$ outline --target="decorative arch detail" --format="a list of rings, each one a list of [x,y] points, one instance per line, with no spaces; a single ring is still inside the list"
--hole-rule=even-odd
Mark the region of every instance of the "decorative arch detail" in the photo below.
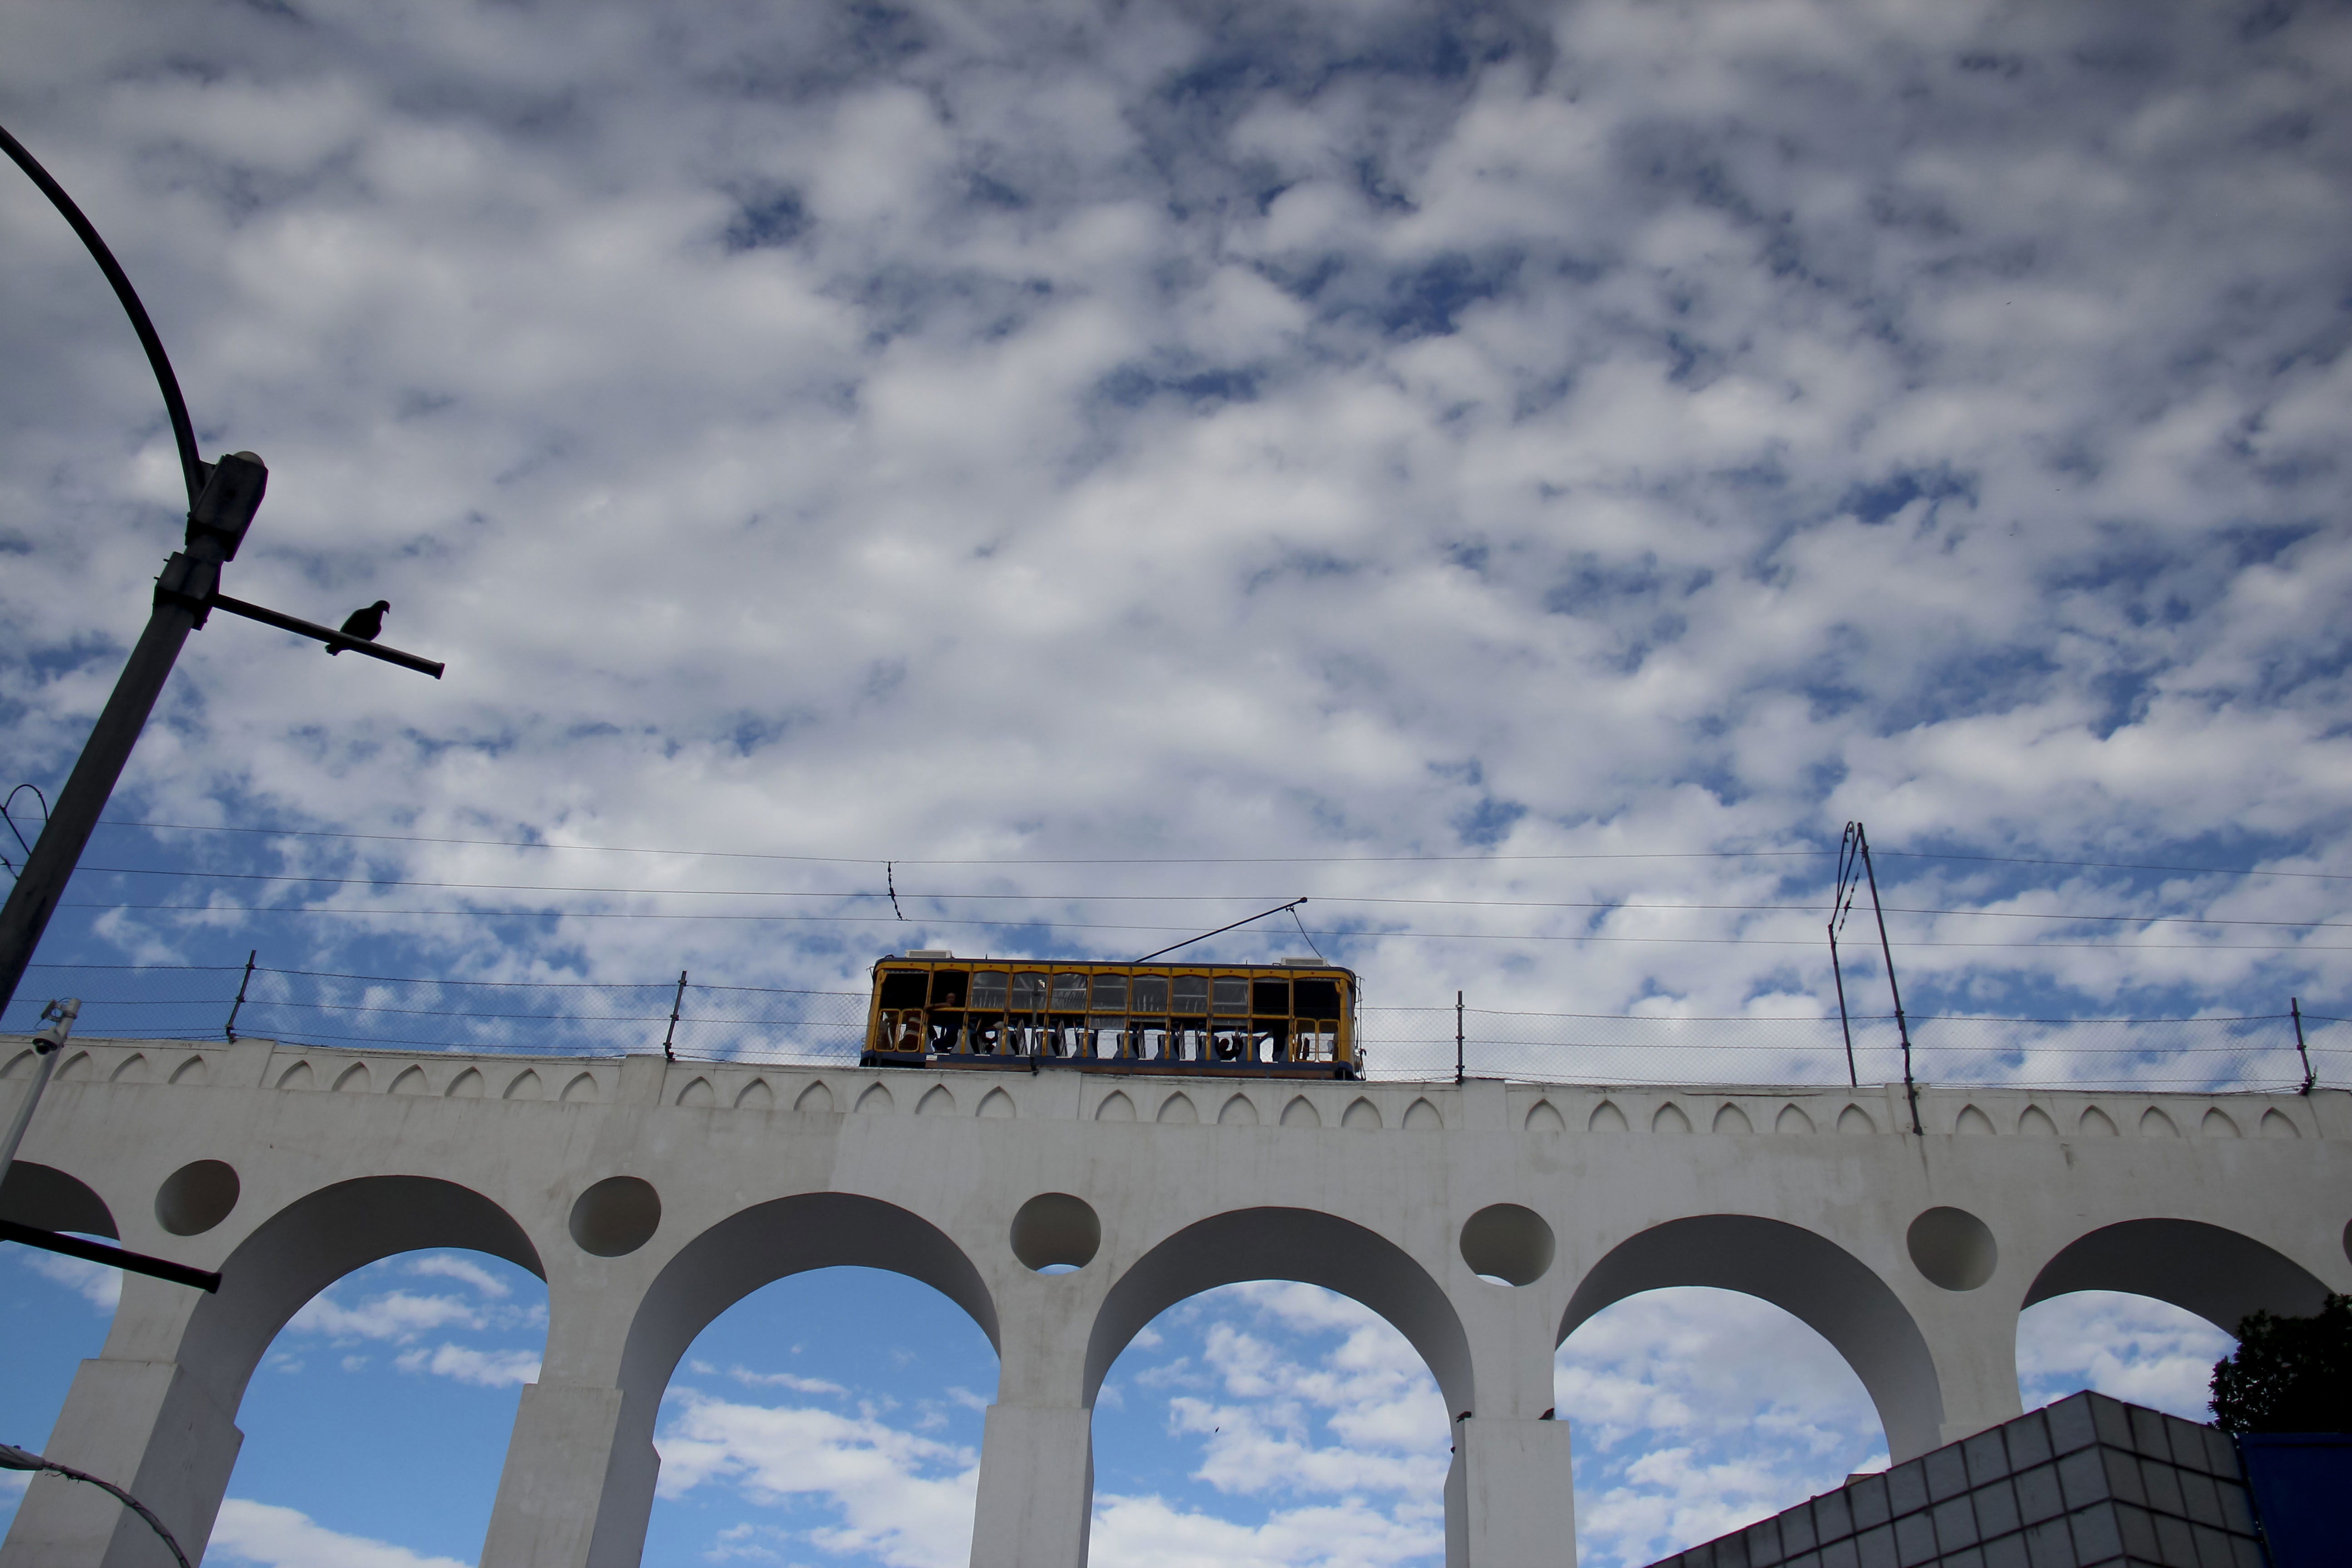
[[[2299,1263],[2241,1233],[2201,1222],[2177,1218],[2148,1218],[2117,1223],[2085,1234],[2057,1252],[2039,1271],[2021,1305],[2026,1308],[2057,1296],[2081,1290],[2113,1290],[2151,1297],[2188,1310],[2233,1336],[2242,1318],[2255,1310],[2304,1316],[2319,1310],[2327,1288]]]
[[[842,1266],[872,1268],[902,1274],[938,1289],[969,1314],[995,1348],[1001,1344],[995,1304],[978,1269],[959,1246],[931,1223],[898,1205],[860,1194],[825,1192],[793,1194],[736,1212],[692,1238],[664,1266],[640,1300],[624,1347],[618,1381],[623,1401],[605,1493],[589,1552],[591,1563],[635,1562],[638,1558],[659,1464],[651,1441],[664,1391],[681,1356],[704,1328],[743,1298],[774,1281],[814,1269]]]
[[[1089,1337],[1082,1398],[1089,1406],[1119,1352],[1160,1313],[1189,1297],[1225,1285],[1255,1280],[1287,1280],[1317,1285],[1354,1300],[1394,1326],[1422,1355],[1453,1411],[1475,1409],[1469,1341],[1451,1301],[1421,1264],[1389,1238],[1339,1216],[1307,1208],[1263,1207],[1232,1211],[1195,1222],[1159,1242],[1122,1273],[1105,1296]]]
[[[398,1253],[436,1247],[467,1248],[499,1257],[545,1279],[539,1253],[520,1224],[489,1197],[458,1184],[420,1175],[389,1175],[353,1179],[317,1190],[278,1210],[239,1243],[221,1266],[222,1288],[195,1304],[178,1353],[181,1364],[205,1384],[225,1410],[236,1411],[252,1371],[285,1323],[316,1294],[359,1268]]]
[[[1940,1385],[1927,1343],[1907,1309],[1878,1275],[1839,1246],[1808,1229],[1768,1217],[1711,1214],[1670,1221],[1636,1234],[1617,1245],[1582,1278],[1562,1318],[1559,1341],[1610,1305],[1645,1290],[1696,1286],[1734,1290],[1767,1300],[1802,1321],[1836,1348],[1864,1384],[1876,1406],[1893,1457],[1898,1463],[1937,1447],[1944,1409]]]

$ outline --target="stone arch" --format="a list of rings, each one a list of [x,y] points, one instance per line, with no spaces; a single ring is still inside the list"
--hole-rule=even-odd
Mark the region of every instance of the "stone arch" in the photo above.
[[[1319,1127],[1322,1123],[1320,1114],[1311,1100],[1302,1094],[1292,1098],[1284,1108],[1278,1124],[1287,1127]]]
[[[1524,1130],[1529,1132],[1551,1135],[1564,1133],[1566,1130],[1565,1119],[1548,1098],[1538,1101],[1525,1118]]]
[[[814,1269],[845,1266],[872,1268],[906,1276],[936,1289],[967,1312],[1001,1352],[996,1308],[980,1271],[958,1245],[931,1223],[896,1205],[852,1193],[806,1193],[770,1201],[732,1214],[687,1242],[662,1268],[639,1302],[624,1347],[618,1381],[623,1400],[603,1498],[587,1559],[593,1563],[634,1563],[641,1556],[659,1467],[652,1439],[664,1392],[681,1357],[701,1331],[742,1299],[773,1281]]]
[[[1134,1103],[1123,1090],[1114,1090],[1097,1105],[1093,1119],[1099,1121],[1133,1121],[1137,1119]]]
[[[1816,1129],[1811,1118],[1802,1108],[1792,1101],[1784,1105],[1776,1119],[1774,1128],[1776,1133],[1786,1135],[1806,1135],[1814,1133]]]
[[[64,1171],[19,1158],[12,1163],[0,1184],[0,1217],[44,1229],[99,1236],[120,1241],[120,1233],[108,1205],[93,1188]]]
[[[399,1253],[439,1247],[467,1248],[500,1258],[544,1279],[546,1274],[535,1247],[521,1226],[493,1200],[469,1188],[432,1176],[394,1175],[358,1178],[319,1189],[277,1211],[237,1245],[222,1265],[220,1291],[202,1298],[192,1312],[179,1351],[180,1364],[208,1389],[225,1411],[235,1412],[255,1366],[288,1321],[312,1298],[356,1268]]]
[[[109,1076],[110,1084],[137,1084],[146,1082],[150,1076],[150,1065],[144,1054],[134,1050],[118,1065]]]
[[[1612,1100],[1603,1099],[1589,1117],[1588,1130],[1594,1132],[1622,1132],[1630,1130],[1624,1112]]]
[[[2198,1221],[2172,1218],[2147,1218],[2113,1224],[2082,1236],[2057,1252],[2038,1272],[2020,1308],[2081,1289],[2119,1291],[2159,1300],[2196,1315],[2232,1336],[2245,1315],[2256,1310],[2306,1316],[2321,1309],[2327,1288],[2304,1267],[2269,1247],[2232,1230]]]
[[[335,1080],[333,1087],[335,1092],[368,1093],[372,1088],[371,1075],[366,1063],[353,1063],[343,1070]]]
[[[751,1111],[765,1111],[772,1109],[775,1101],[774,1092],[764,1078],[755,1078],[738,1093],[733,1102],[735,1110]]]
[[[203,1087],[209,1082],[210,1069],[205,1058],[200,1055],[192,1056],[171,1073],[168,1081],[172,1086]]]
[[[715,1106],[717,1098],[715,1089],[707,1078],[697,1076],[677,1093],[675,1103],[681,1108],[708,1108]]]
[[[1423,1266],[1394,1242],[1351,1221],[1320,1211],[1281,1207],[1233,1210],[1195,1222],[1160,1241],[1123,1272],[1103,1299],[1088,1339],[1082,1399],[1090,1407],[1107,1373],[1135,1335],[1175,1303],[1220,1286],[1255,1280],[1286,1280],[1316,1285],[1356,1300],[1394,1326],[1418,1352],[1440,1386],[1450,1412],[1475,1410],[1475,1388],[1467,1335],[1450,1300]]]
[[[402,1071],[394,1079],[388,1092],[396,1096],[423,1095],[431,1092],[426,1076],[420,1066],[411,1065]]]
[[[1672,1287],[1710,1287],[1758,1297],[1790,1313],[1830,1342],[1860,1378],[1876,1407],[1893,1458],[1898,1463],[1937,1447],[1943,1414],[1941,1388],[1927,1342],[1907,1309],[1877,1274],[1834,1242],[1801,1227],[1762,1216],[1718,1214],[1685,1217],[1654,1226],[1622,1241],[1586,1273],[1568,1305],[1556,1339],[1562,1342],[1584,1321],[1629,1295]]]

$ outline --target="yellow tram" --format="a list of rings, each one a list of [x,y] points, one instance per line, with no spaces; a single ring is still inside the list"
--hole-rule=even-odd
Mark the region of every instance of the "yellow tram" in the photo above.
[[[917,951],[877,963],[863,1064],[1034,1068],[1056,1064],[1093,1071],[1200,1073],[1352,1079],[1358,1076],[1356,975],[1346,968],[1296,958],[1271,964],[1122,963],[957,959],[946,952]]]

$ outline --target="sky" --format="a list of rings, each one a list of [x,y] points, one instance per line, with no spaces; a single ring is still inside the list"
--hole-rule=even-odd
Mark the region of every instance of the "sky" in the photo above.
[[[854,994],[886,951],[1128,957],[1294,898],[1306,908],[1196,950],[1240,960],[1318,949],[1360,972],[1368,1005],[1823,1025],[1836,1008],[1822,929],[1842,826],[1868,824],[1906,1003],[1931,1017],[2189,1019],[2135,1056],[1955,1058],[1954,1072],[2276,1083],[2290,996],[2326,1052],[2348,1015],[2344,429],[2352,397],[2346,15],[2287,4],[887,5],[19,4],[0,18],[0,113],[106,234],[156,318],[206,451],[260,452],[272,485],[226,591],[316,621],[388,598],[384,641],[448,662],[439,683],[220,616],[193,637],[9,1021],[70,984],[118,1034],[201,991],[207,1030],[240,965],[431,982],[706,984]],[[1098,1561],[1258,1552],[1267,1563],[1405,1562],[1433,1551],[1429,1452],[1402,1349],[1329,1301],[1261,1286],[1177,1308],[1105,1412]],[[0,783],[55,793],[142,620],[185,502],[154,385],[97,269],[28,182],[0,179]],[[905,1367],[807,1325],[898,1284],[805,1282],[758,1299],[675,1387],[656,1561],[934,1562],[968,1472],[986,1353],[908,1341]],[[1835,1482],[1881,1441],[1848,1373],[1743,1301],[1675,1298],[1580,1331],[1560,1372],[1595,1400],[1579,1439],[1588,1560],[1637,1563]],[[530,1281],[388,1259],[281,1336],[216,1548],[261,1563],[471,1561],[487,1501],[457,1529],[375,1507],[282,1436],[340,1407],[339,1381],[480,1439],[447,1496],[483,1492],[535,1333]],[[2218,1339],[2145,1304],[2053,1302],[2026,1316],[2028,1392],[2097,1384],[2192,1412]],[[76,1280],[11,1258],[4,1289],[45,1349],[0,1412],[36,1440],[104,1320]],[[2171,1041],[2240,1039],[2260,1017],[2264,1064],[2164,1058]],[[1850,926],[1847,973],[1875,1014],[1885,978]],[[1343,1446],[1384,1479],[1336,1487],[1318,1452]],[[776,1489],[815,1450],[831,1489]],[[1699,1374],[1706,1346],[1734,1346],[1745,1373]]]

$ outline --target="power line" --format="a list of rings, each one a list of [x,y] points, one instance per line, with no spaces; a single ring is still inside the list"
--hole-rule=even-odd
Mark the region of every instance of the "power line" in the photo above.
[[[136,904],[77,901],[59,908],[193,912],[215,914],[357,917],[409,916],[467,918],[480,920],[536,919],[691,921],[740,923],[909,924],[890,917],[555,910],[383,909],[315,906],[224,906],[213,904]],[[1817,944],[1808,941],[1743,937],[1631,936],[1598,933],[1529,934],[1351,929],[1310,931],[1306,935],[1339,940],[1400,940],[1652,944],[1748,945],[1810,949]],[[2303,952],[2352,951],[2352,944],[2293,943],[2278,945],[2221,943],[2028,942],[1915,941],[1906,947],[2041,951]],[[1189,926],[1042,921],[987,921],[936,918],[910,922],[925,928],[1143,932],[1185,931]]]
[[[1801,848],[1692,851],[1586,852],[1533,855],[1289,856],[1275,857],[1015,857],[921,859],[890,856],[834,857],[755,852],[356,833],[328,830],[110,820],[100,826],[161,831],[213,832],[276,837],[556,851],[767,860],[813,864],[868,865],[888,861],[913,866],[1362,864],[1564,862],[1591,860],[1828,858],[1834,850]],[[2352,880],[2352,873],[2329,873],[2252,868],[2205,867],[1983,855],[1961,852],[1881,850],[1884,858],[2048,866],[2074,868],[2156,871],[2207,876]]]
[[[82,870],[110,874],[362,887],[593,894],[623,896],[859,900],[897,901],[895,895],[860,889],[688,889],[572,885],[467,883],[404,879],[87,866]],[[1318,902],[1358,905],[1601,910],[1818,913],[1818,904],[1638,903],[1626,901],[1412,898],[1370,895],[1317,895]],[[2352,922],[2324,921],[2278,921],[2178,915],[2080,913],[1889,906],[1886,912],[1927,916],[2021,920],[2064,922],[2160,923],[2299,929],[2352,929]],[[1165,894],[925,892],[907,895],[939,901],[1026,901],[1068,903],[1201,903],[1260,902],[1273,894]]]

